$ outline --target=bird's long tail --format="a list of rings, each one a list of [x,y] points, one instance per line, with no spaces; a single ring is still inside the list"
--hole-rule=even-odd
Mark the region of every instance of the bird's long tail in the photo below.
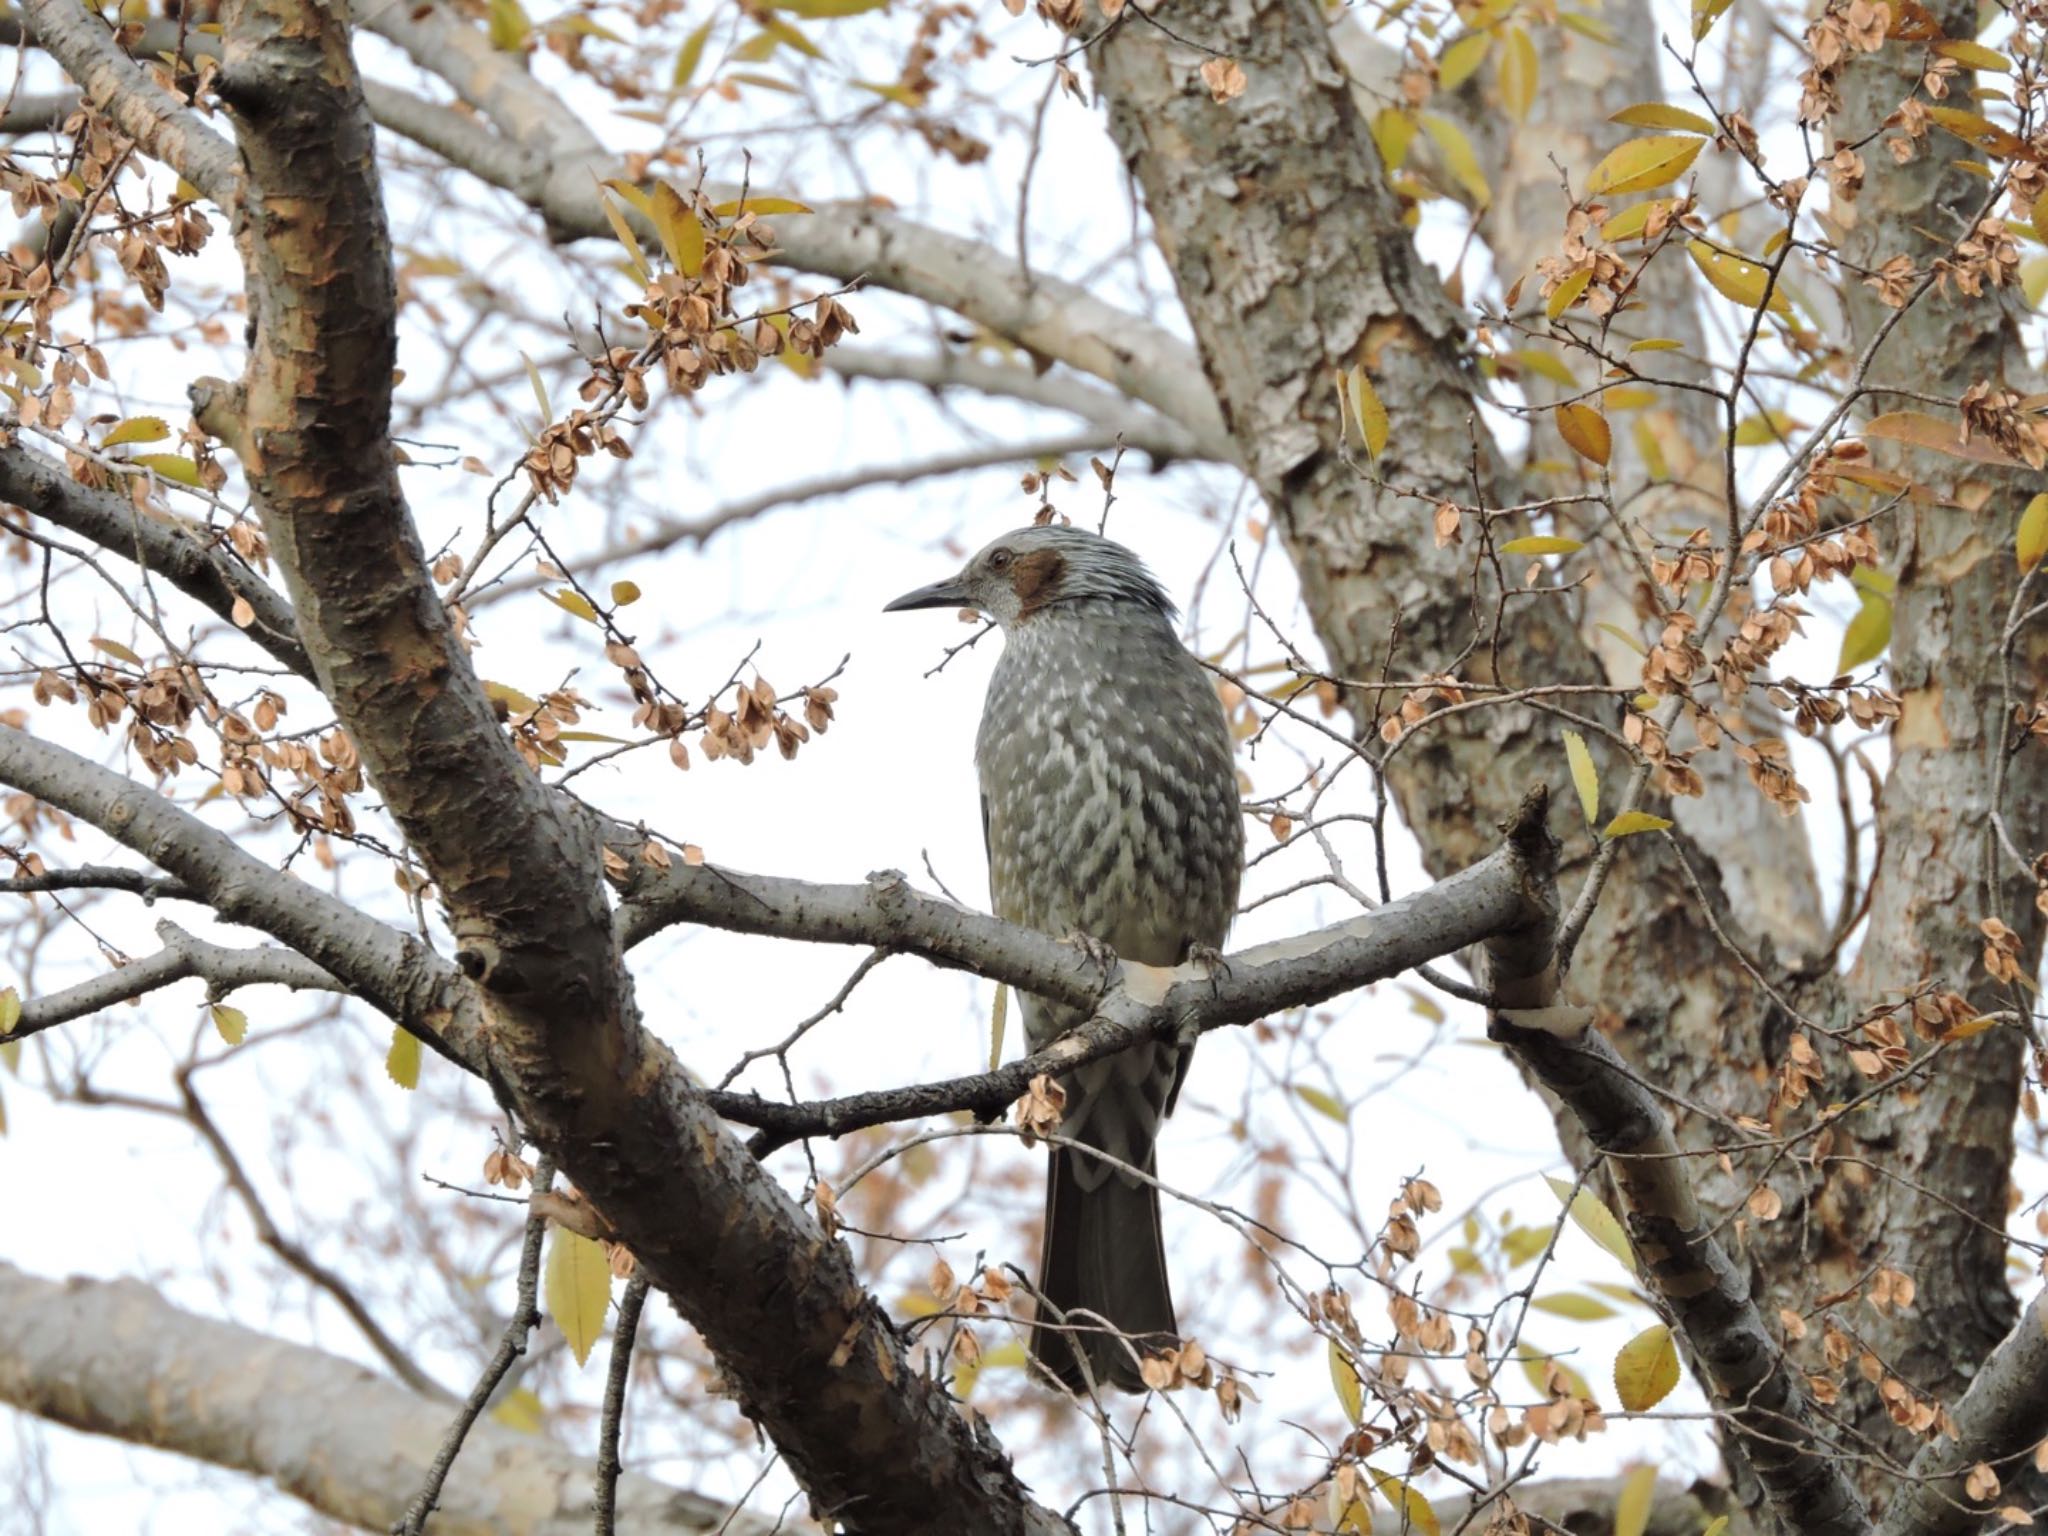
[[[1042,1326],[1033,1331],[1032,1355],[1071,1390],[1085,1394],[1087,1388],[1077,1351],[1084,1355],[1095,1385],[1133,1392],[1145,1389],[1131,1347],[1141,1356],[1174,1344],[1175,1323],[1164,1249],[1157,1187],[1115,1171],[1105,1178],[1103,1165],[1080,1149],[1052,1148],[1039,1286],[1050,1307],[1041,1309],[1042,1319],[1066,1314],[1066,1326]],[[1156,1164],[1148,1147],[1141,1165],[1151,1174]],[[1114,1333],[1131,1335],[1130,1347]]]

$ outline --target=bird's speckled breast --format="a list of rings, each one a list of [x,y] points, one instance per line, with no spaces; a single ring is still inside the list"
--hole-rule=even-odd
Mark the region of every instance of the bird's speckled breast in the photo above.
[[[1127,958],[1154,965],[1178,964],[1191,944],[1220,947],[1235,907],[1243,861],[1242,821],[1228,724],[1210,678],[1184,649],[1163,615],[1091,603],[1060,605],[1012,628],[992,677],[975,755],[987,808],[991,893],[997,915],[1049,933],[1086,932]],[[1046,1020],[1055,1033],[1071,1021]]]

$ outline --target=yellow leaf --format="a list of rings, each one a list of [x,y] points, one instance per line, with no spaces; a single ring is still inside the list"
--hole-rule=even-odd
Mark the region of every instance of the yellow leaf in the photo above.
[[[1540,67],[1536,49],[1526,30],[1518,26],[1507,29],[1496,69],[1503,108],[1518,122],[1525,121],[1536,97],[1540,76]]]
[[[1668,184],[1684,173],[1697,157],[1705,141],[1689,135],[1659,135],[1628,141],[1609,153],[1593,170],[1585,187],[1588,195],[1608,195],[1648,190]]]
[[[1467,33],[1446,46],[1438,59],[1438,87],[1446,91],[1454,91],[1475,73],[1484,61],[1492,43],[1492,33],[1480,31]]]
[[[605,1315],[610,1297],[610,1269],[599,1243],[557,1226],[553,1232],[545,1279],[546,1308],[567,1340],[579,1366],[586,1363],[593,1345],[603,1331]]]
[[[530,715],[538,706],[534,700],[508,685],[486,680],[482,685],[486,695],[493,700],[505,704],[513,715]]]
[[[1632,105],[1610,116],[1609,121],[1620,125],[1645,128],[1675,130],[1683,133],[1712,137],[1716,131],[1715,125],[1708,119],[1698,114],[1669,104],[1645,102]]]
[[[1360,1378],[1350,1358],[1333,1339],[1328,1344],[1329,1369],[1337,1397],[1348,1419],[1355,1425],[1362,1421],[1363,1396]]]
[[[224,1004],[215,1004],[210,1006],[211,1019],[222,1040],[231,1047],[240,1045],[247,1034],[247,1016],[240,1010]]]
[[[644,252],[626,219],[608,194],[600,187],[599,192],[601,207],[616,236],[627,251],[634,277],[644,285],[648,280],[648,265]]]
[[[1648,338],[1632,342],[1627,350],[1630,354],[1640,351],[1652,351],[1657,352],[1683,350],[1684,343],[1678,340],[1669,338]]]
[[[497,50],[509,52],[520,51],[532,30],[531,20],[517,0],[488,0],[488,26],[491,45]]]
[[[810,206],[790,198],[773,196],[761,196],[716,204],[712,210],[714,216],[723,219],[735,218],[745,211],[759,216],[768,216],[790,214],[808,214],[814,211]]]
[[[89,643],[95,649],[134,666],[143,666],[141,657],[127,646],[105,637],[92,636]]]
[[[538,1395],[530,1388],[518,1387],[507,1393],[491,1410],[493,1419],[518,1433],[539,1434],[542,1423],[542,1406]]]
[[[1390,107],[1383,109],[1375,115],[1371,127],[1372,135],[1386,169],[1391,172],[1403,166],[1417,130],[1417,124],[1412,115]]]
[[[657,182],[650,197],[650,215],[671,264],[685,276],[695,277],[701,272],[705,253],[705,233],[697,215],[667,182]]]
[[[782,11],[808,19],[837,19],[887,7],[889,0],[773,0],[772,9]]]
[[[1692,29],[1695,42],[1704,40],[1719,17],[1729,9],[1734,0],[1693,0],[1692,17]]]
[[[1733,435],[1733,444],[1738,447],[1770,446],[1782,443],[1804,425],[1781,411],[1770,410],[1749,416],[1738,422]]]
[[[1582,403],[1568,403],[1558,407],[1555,414],[1558,430],[1565,443],[1582,457],[1604,467],[1611,457],[1612,445],[1611,429],[1605,417],[1596,409]]]
[[[174,454],[135,455],[128,462],[147,469],[162,479],[194,488],[200,488],[202,481],[197,465],[190,459]]]
[[[626,606],[638,600],[642,594],[641,590],[635,582],[623,579],[614,582],[610,590],[613,603],[618,606]]]
[[[1647,1464],[1635,1467],[1624,1476],[1616,1501],[1612,1536],[1644,1536],[1651,1510],[1658,1468]]]
[[[1328,1092],[1308,1086],[1296,1085],[1293,1090],[1301,1100],[1319,1113],[1340,1124],[1347,1123],[1348,1115],[1344,1105]]]
[[[125,419],[116,423],[102,442],[102,447],[110,447],[131,443],[144,443],[160,441],[170,436],[170,429],[162,417],[144,416]]]
[[[2021,571],[2032,571],[2048,554],[2048,491],[2036,495],[2030,500],[2019,521],[2016,537],[2016,553]]]
[[[953,1380],[953,1395],[961,1401],[969,1400],[981,1374],[992,1369],[1014,1368],[1021,1369],[1026,1365],[1028,1357],[1024,1346],[1020,1341],[1012,1340],[978,1356],[970,1363],[956,1364]]]
[[[1624,811],[1614,817],[1603,831],[1602,835],[1606,840],[1647,831],[1667,830],[1675,824],[1669,819],[1638,810]]]
[[[1403,1514],[1405,1523],[1423,1536],[1440,1536],[1440,1525],[1437,1515],[1427,1500],[1408,1483],[1379,1471],[1368,1463],[1364,1468],[1372,1477],[1378,1490],[1394,1508]]]
[[[1563,733],[1571,776],[1583,810],[1586,822],[1591,827],[1597,820],[1600,795],[1598,773],[1584,740],[1578,732],[1567,729]]]
[[[1546,1181],[1561,1202],[1570,1200],[1569,1214],[1576,1225],[1633,1273],[1636,1265],[1628,1237],[1619,1220],[1590,1189],[1580,1187],[1574,1195],[1572,1184],[1552,1176],[1546,1176]]]
[[[1558,320],[1581,296],[1589,284],[1592,275],[1591,268],[1577,270],[1562,281],[1546,300],[1546,316],[1553,321]]]
[[[1582,12],[1566,12],[1555,17],[1559,24],[1606,46],[1613,46],[1617,41],[1614,31],[1608,24],[1598,18]]]
[[[1864,425],[1861,431],[1863,436],[1896,441],[1973,462],[2017,467],[2023,462],[2006,453],[1980,434],[1964,442],[1957,424],[1918,411],[1899,411],[1880,415]]]
[[[0,1041],[0,1065],[4,1065],[10,1074],[19,1076],[22,1041]]]
[[[1665,1324],[1657,1323],[1632,1339],[1618,1353],[1614,1368],[1614,1383],[1621,1405],[1630,1412],[1646,1412],[1663,1399],[1679,1381],[1679,1363],[1671,1331]]]
[[[708,18],[687,36],[679,50],[672,74],[672,88],[679,91],[687,87],[693,78],[700,63],[714,20]]]
[[[1703,1529],[1700,1536],[1723,1536],[1729,1524],[1729,1517],[1725,1515],[1718,1516]]]
[[[992,1011],[989,1071],[995,1071],[1000,1063],[1006,1030],[1008,994],[1007,985],[998,983]]]
[[[1718,250],[1701,239],[1688,242],[1689,252],[1710,284],[1723,296],[1752,309],[1764,303],[1766,287],[1770,274],[1768,269],[1747,259]],[[1791,315],[1789,301],[1782,287],[1771,287],[1768,307],[1771,312],[1788,319]]]
[[[1423,113],[1420,126],[1436,144],[1452,177],[1470,196],[1477,206],[1483,207],[1491,202],[1490,188],[1471,142],[1462,129],[1449,119],[1438,114]]]
[[[1500,554],[1518,556],[1542,556],[1574,553],[1584,547],[1582,541],[1561,536],[1543,535],[1528,535],[1506,541],[1497,547]]]
[[[598,616],[593,606],[580,594],[571,589],[565,588],[549,594],[550,600],[566,611],[588,622],[597,623]]]
[[[2048,292],[2048,256],[2034,256],[2022,261],[2020,269],[2021,290],[2031,307],[2039,308]],[[2048,210],[2048,197],[2036,203],[2035,222],[2037,235],[2048,216],[2042,210]],[[2041,234],[2040,238],[2048,244],[2048,234]]]
[[[1351,370],[1348,376],[1351,403],[1355,422],[1368,456],[1377,460],[1386,447],[1390,431],[1388,415],[1363,367]]]
[[[19,1024],[22,1012],[22,1000],[16,987],[10,986],[0,991],[0,1037],[11,1035]]]
[[[414,1090],[418,1086],[422,1061],[422,1046],[420,1040],[400,1026],[395,1026],[392,1040],[386,1059],[387,1074],[394,1083],[407,1090]]]
[[[1534,1309],[1572,1320],[1586,1322],[1597,1321],[1618,1315],[1613,1308],[1592,1297],[1573,1293],[1561,1293],[1532,1299],[1530,1305]]]
[[[804,55],[817,59],[825,58],[823,52],[795,27],[771,14],[762,18],[762,25],[767,31],[772,33],[784,43]]]
[[[549,397],[537,368],[532,361],[525,353],[521,352],[520,356],[539,408],[542,423],[545,425],[553,420]]]
[[[1955,108],[1931,106],[1924,109],[1928,117],[1946,130],[1987,153],[2004,158],[2028,155],[2029,147],[2024,140],[1980,115]]]
[[[1868,592],[1862,594],[1862,606],[1845,628],[1837,670],[1838,675],[1878,659],[1888,647],[1891,636],[1893,611],[1891,601],[1882,595]]]
[[[1656,390],[1646,386],[1625,385],[1609,388],[1603,393],[1602,402],[1607,411],[1620,411],[1642,409],[1654,403],[1657,398]]]
[[[1651,214],[1673,207],[1676,199],[1652,199],[1630,206],[1611,216],[1600,226],[1600,233],[1603,240],[1610,244],[1645,237]]]
[[[1972,69],[2009,74],[2012,68],[2011,60],[1996,50],[1977,42],[1964,40],[1941,40],[1930,44],[1934,53],[1954,60]]]
[[[1596,628],[1605,632],[1632,650],[1636,655],[1646,657],[1648,653],[1647,648],[1638,638],[1615,624],[1603,621],[1597,624]]]
[[[1543,348],[1518,349],[1509,355],[1524,372],[1534,374],[1568,388],[1577,388],[1576,378],[1564,361],[1554,353]],[[1580,282],[1577,291],[1582,291],[1585,284]],[[1551,318],[1558,318],[1554,313]]]

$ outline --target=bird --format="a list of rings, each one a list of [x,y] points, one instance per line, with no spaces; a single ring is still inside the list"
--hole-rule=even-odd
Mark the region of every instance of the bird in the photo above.
[[[989,681],[975,752],[993,909],[1000,918],[1152,967],[1216,957],[1236,909],[1245,850],[1233,737],[1217,687],[1178,636],[1172,599],[1138,556],[1116,541],[1078,527],[1044,524],[1007,532],[976,553],[957,574],[897,597],[884,610],[973,609],[1002,629],[1004,648]],[[1156,1179],[1156,1140],[1187,1073],[1193,1045],[1157,1039],[1081,1066],[1064,1076],[1063,1144],[1051,1147],[1032,1357],[1068,1390],[1145,1390],[1138,1359],[1178,1344]],[[1020,1001],[1028,1047],[1038,1051],[1088,1019],[1087,1011],[1025,995]]]

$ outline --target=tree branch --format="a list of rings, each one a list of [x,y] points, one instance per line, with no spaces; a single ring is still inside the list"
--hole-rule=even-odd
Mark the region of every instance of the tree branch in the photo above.
[[[234,147],[185,103],[155,82],[143,66],[123,53],[96,14],[55,0],[27,0],[25,10],[37,44],[50,52],[96,107],[148,154],[173,168],[222,208],[234,208],[241,194]]]
[[[444,1430],[447,1409],[337,1356],[175,1308],[140,1281],[42,1280],[0,1261],[0,1401],[68,1427],[170,1452],[267,1480],[326,1517],[383,1534],[401,1517]],[[476,1426],[439,1502],[449,1529],[513,1536],[586,1536],[590,1528],[587,1456],[486,1421]],[[724,1529],[736,1536],[766,1536],[767,1525],[742,1514],[723,1527],[729,1509],[723,1503],[627,1473],[618,1483],[619,1536]]]
[[[1734,1428],[1747,1461],[1784,1530],[1804,1536],[1867,1536],[1870,1525],[1861,1496],[1813,1414],[1795,1368],[1782,1354],[1753,1302],[1746,1270],[1738,1268],[1714,1236],[1715,1225],[1701,1210],[1667,1114],[1601,1034],[1580,1025],[1576,1032],[1550,1033],[1511,1022],[1525,1010],[1551,1009],[1557,1002],[1555,843],[1542,827],[1540,805],[1511,831],[1535,874],[1542,876],[1548,911],[1485,941],[1486,972],[1499,1010],[1489,1014],[1489,1036],[1508,1046],[1527,1069],[1568,1107],[1613,1171],[1642,1278],[1685,1341],[1712,1402]]]
[[[144,515],[124,496],[79,485],[53,460],[18,445],[0,445],[0,501],[11,503],[83,537],[167,581],[230,624],[236,600],[246,600],[255,615],[245,631],[254,643],[299,675],[311,677],[311,665],[298,639],[290,605],[252,570],[195,525]]]
[[[55,993],[25,1000],[17,1026],[5,1038],[15,1041],[144,995],[190,977],[206,979],[210,997],[224,996],[237,988],[254,985],[280,985],[295,989],[346,990],[334,976],[301,955],[278,948],[234,949],[212,944],[165,920],[156,926],[164,947],[152,955]]]

